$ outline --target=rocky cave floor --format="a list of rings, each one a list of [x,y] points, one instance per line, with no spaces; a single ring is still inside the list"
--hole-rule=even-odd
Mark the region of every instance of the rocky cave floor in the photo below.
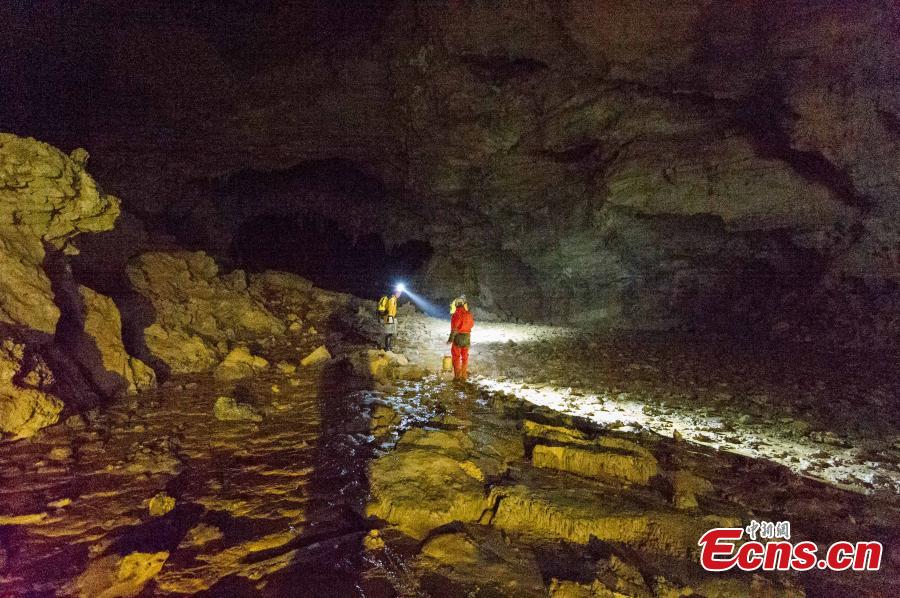
[[[405,355],[385,354],[328,334],[332,358],[314,366],[297,363],[324,340],[318,332],[294,330],[272,346],[251,348],[273,364],[235,382],[204,374],[174,376],[160,387],[68,419],[29,440],[0,443],[0,595],[429,596],[651,596],[900,595],[900,500],[900,439],[897,435],[900,378],[887,359],[839,358],[793,349],[774,350],[655,334],[589,337],[561,329],[487,323],[476,329],[471,384],[455,385],[439,372],[447,324],[407,313],[398,345]],[[880,540],[886,548],[881,571],[763,575],[704,573],[697,563],[697,539],[707,528],[746,524],[750,519],[791,522],[792,537],[826,543],[838,540]],[[238,404],[213,409],[219,396],[233,397]]]

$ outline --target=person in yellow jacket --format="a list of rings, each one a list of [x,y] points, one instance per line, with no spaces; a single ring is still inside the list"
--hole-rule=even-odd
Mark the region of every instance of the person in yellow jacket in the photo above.
[[[402,288],[397,288],[391,296],[387,297],[384,305],[380,302],[379,307],[382,317],[385,338],[384,343],[384,351],[391,351],[393,338],[397,333],[397,313],[398,301],[402,293]]]

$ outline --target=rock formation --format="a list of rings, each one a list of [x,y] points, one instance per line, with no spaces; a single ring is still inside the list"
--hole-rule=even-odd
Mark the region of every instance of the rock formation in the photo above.
[[[102,193],[82,165],[45,143],[0,132],[0,234],[3,240],[1,256],[3,273],[0,291],[0,322],[13,326],[22,326],[41,333],[54,334],[61,310],[55,305],[51,281],[43,267],[47,252],[71,251],[70,240],[79,233],[111,229],[119,213],[119,200]]]
[[[125,352],[121,341],[119,313],[110,299],[73,283],[65,254],[78,252],[70,242],[77,234],[111,229],[119,213],[119,200],[102,192],[84,169],[87,153],[79,149],[69,157],[45,143],[0,133],[0,323],[0,333],[3,337],[2,397],[0,401],[0,431],[17,437],[33,435],[37,430],[56,421],[64,403],[58,397],[73,398],[83,407],[99,398],[153,385],[153,372]]]
[[[245,272],[238,270],[220,276],[218,267],[212,258],[200,252],[148,252],[139,256],[128,265],[128,277],[134,289],[150,301],[153,321],[144,331],[146,346],[149,354],[175,373],[202,371],[214,367],[228,352],[228,342],[255,339],[285,332],[285,325],[251,297]]]
[[[127,353],[123,345],[121,317],[112,299],[83,286],[79,286],[78,291],[84,306],[84,334],[76,341],[80,346],[73,347],[74,354],[84,362],[91,349],[84,343],[94,343],[100,359],[96,372],[95,384],[109,395],[114,395],[123,390],[114,383],[104,382],[102,377],[111,373],[124,380],[126,392],[133,393],[155,386],[155,372],[143,362]]]

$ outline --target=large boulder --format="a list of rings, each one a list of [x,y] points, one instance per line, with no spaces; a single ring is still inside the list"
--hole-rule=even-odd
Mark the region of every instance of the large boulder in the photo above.
[[[49,145],[30,138],[22,138],[6,133],[0,133],[0,322],[53,334],[60,314],[59,308],[55,304],[51,281],[43,267],[47,250],[70,250],[69,240],[79,233],[112,229],[119,212],[119,200],[101,192],[81,164]],[[75,154],[82,160],[84,155],[80,152]]]
[[[512,463],[519,462],[523,455],[522,441],[511,427],[485,418],[477,429],[465,430],[410,428],[398,441],[395,449],[370,464],[369,477],[371,499],[365,514],[382,519],[394,525],[405,534],[417,538],[425,538],[431,530],[456,521],[467,523],[487,523],[496,507],[496,498],[486,493],[486,483],[491,479],[499,479]],[[452,427],[452,421],[439,421],[436,425]]]
[[[224,276],[211,257],[202,252],[175,251],[171,252],[152,251],[139,255],[128,264],[127,276],[135,290],[150,301],[152,322],[144,331],[144,340],[151,356],[161,361],[174,373],[208,370],[217,364],[227,352],[222,348],[231,342],[250,341],[283,333],[286,326],[249,292],[245,274],[238,269]]]
[[[65,401],[74,399],[78,408],[94,403],[99,396],[151,387],[155,374],[125,351],[121,336],[121,318],[112,300],[75,283],[67,256],[78,251],[70,242],[79,233],[111,230],[119,214],[119,200],[102,192],[84,168],[88,152],[78,149],[69,156],[45,143],[0,132],[0,340],[3,346],[0,386],[0,431],[20,438],[56,421]]]
[[[159,359],[174,373],[180,373],[204,371],[214,367],[219,361],[219,353],[213,344],[201,337],[175,328],[165,328],[161,324],[154,322],[144,330],[144,338],[151,357]]]
[[[264,370],[268,367],[268,362],[264,358],[252,354],[245,346],[239,346],[228,353],[223,361],[218,365],[214,371],[214,376],[216,380],[223,381],[231,381],[247,377]]]
[[[438,451],[411,446],[390,453],[372,463],[369,475],[373,500],[367,507],[366,514],[383,519],[395,525],[403,532],[415,538],[424,538],[430,530],[457,521],[477,523],[491,506],[485,493],[483,482],[469,475],[460,464],[461,460]]]
[[[308,367],[320,364],[328,361],[333,357],[326,347],[323,345],[318,347],[310,353],[300,360],[300,365],[303,367]]]

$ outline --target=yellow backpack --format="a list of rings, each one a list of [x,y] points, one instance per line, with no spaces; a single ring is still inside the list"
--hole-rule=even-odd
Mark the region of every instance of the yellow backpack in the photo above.
[[[389,299],[387,295],[380,298],[378,303],[377,310],[380,315],[384,315],[387,312]]]

